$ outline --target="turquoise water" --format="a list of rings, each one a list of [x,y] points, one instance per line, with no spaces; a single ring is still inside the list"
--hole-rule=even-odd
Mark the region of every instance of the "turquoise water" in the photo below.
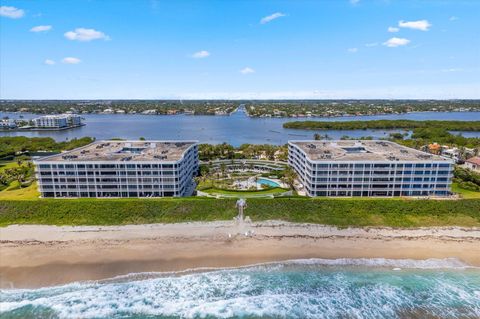
[[[410,260],[358,259],[345,259],[333,260],[311,259],[259,265],[234,269],[215,270],[198,273],[136,274],[99,282],[78,283],[56,287],[28,290],[1,290],[0,295],[1,318],[480,318],[480,270],[466,267],[455,259],[414,261]]]
[[[273,181],[261,178],[259,178],[258,180],[257,178],[257,183],[263,185],[268,185],[270,187],[277,187],[281,186],[277,183]]]

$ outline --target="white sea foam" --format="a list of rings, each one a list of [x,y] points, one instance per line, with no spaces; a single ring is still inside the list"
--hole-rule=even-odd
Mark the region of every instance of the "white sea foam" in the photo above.
[[[284,261],[287,264],[319,265],[332,266],[355,266],[378,267],[387,267],[417,269],[457,269],[480,268],[469,265],[456,258],[447,258],[439,259],[433,258],[421,260],[411,259],[397,259],[375,258],[348,258],[332,259],[313,258],[309,259],[301,259]]]
[[[393,317],[421,314],[454,318],[457,313],[466,318],[480,318],[480,271],[462,271],[469,266],[455,259],[405,260],[377,259],[303,259],[276,263],[262,264],[234,269],[211,270],[204,272],[164,274],[148,273],[149,278],[140,280],[139,274],[133,274],[118,281],[79,283],[49,288],[0,291],[0,312],[4,314],[14,311],[35,311],[48,308],[61,318],[101,318],[137,316],[177,316],[183,318],[233,318],[245,316],[260,317],[303,318],[336,317],[349,316],[354,318]],[[391,271],[392,266],[404,269],[423,269],[402,272]]]
[[[271,271],[276,269],[272,267],[282,267],[286,265],[313,265],[336,266],[354,266],[377,267],[393,267],[393,270],[402,270],[402,268],[419,269],[480,269],[480,267],[473,266],[463,262],[456,258],[448,258],[440,259],[432,258],[423,260],[409,259],[364,258],[344,258],[334,259],[311,258],[307,259],[293,259],[281,261],[258,263],[243,266],[229,267],[203,267],[184,269],[186,270],[163,272],[154,272],[132,273],[113,277],[103,281],[112,281],[125,280],[137,278],[150,278],[158,276],[178,275],[202,272],[229,270],[238,269],[249,269],[253,270],[258,267],[268,267]]]

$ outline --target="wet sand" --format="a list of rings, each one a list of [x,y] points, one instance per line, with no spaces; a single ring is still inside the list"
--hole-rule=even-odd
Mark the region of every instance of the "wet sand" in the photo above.
[[[381,228],[353,228],[341,229],[320,225],[287,223],[278,221],[249,224],[240,229],[230,222],[191,223],[94,227],[90,226],[68,227],[25,225],[0,228],[0,288],[19,288],[48,286],[78,281],[106,279],[131,273],[179,271],[204,267],[209,268],[234,267],[264,262],[306,258],[387,258],[406,259],[455,258],[474,266],[480,266],[480,228],[459,228],[455,227],[403,229]],[[245,236],[246,230],[254,233]]]

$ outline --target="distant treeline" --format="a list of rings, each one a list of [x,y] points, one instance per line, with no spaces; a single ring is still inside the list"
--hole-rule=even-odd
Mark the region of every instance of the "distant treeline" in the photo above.
[[[349,115],[353,116],[383,114],[399,114],[411,112],[421,112],[432,111],[437,112],[480,111],[480,100],[0,100],[0,112],[27,112],[39,114],[48,114],[70,112],[86,114],[95,113],[110,113],[133,114],[143,113],[150,114],[179,114],[183,113],[195,115],[222,115],[232,113],[239,105],[244,105],[249,116],[256,117],[305,117],[309,116],[316,117],[333,117]]]
[[[480,121],[426,121],[404,120],[372,120],[370,121],[341,121],[337,122],[325,121],[302,121],[288,122],[283,124],[283,128],[298,129],[321,130],[356,130],[379,129],[409,129],[407,130],[422,128],[437,128],[452,131],[480,131]]]
[[[248,114],[253,117],[328,117],[351,116],[386,114],[400,114],[414,112],[455,112],[480,111],[480,100],[299,100],[293,101],[285,100],[283,101],[252,101],[245,103]]]
[[[111,100],[0,100],[0,112],[26,112],[38,114],[52,114],[70,112],[85,114],[92,114],[105,112],[107,109],[109,113],[136,114],[146,112],[149,114],[179,114],[187,112],[198,115],[212,115],[218,112],[231,113],[240,105],[237,101],[217,100],[213,101],[209,100]]]

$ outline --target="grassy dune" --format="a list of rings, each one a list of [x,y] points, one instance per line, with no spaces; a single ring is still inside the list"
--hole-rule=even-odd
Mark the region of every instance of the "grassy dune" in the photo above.
[[[249,199],[246,214],[256,221],[275,219],[296,222],[303,222],[333,225],[342,227],[353,226],[380,226],[403,227],[438,226],[473,226],[480,227],[480,199],[448,200],[402,200],[374,199],[364,200],[350,199],[338,200],[334,199],[278,198],[276,199]],[[0,225],[23,224],[80,225],[111,225],[223,220],[231,220],[236,214],[235,199],[222,199],[184,198],[179,199],[64,199],[24,200],[20,201],[10,200],[0,200]]]

